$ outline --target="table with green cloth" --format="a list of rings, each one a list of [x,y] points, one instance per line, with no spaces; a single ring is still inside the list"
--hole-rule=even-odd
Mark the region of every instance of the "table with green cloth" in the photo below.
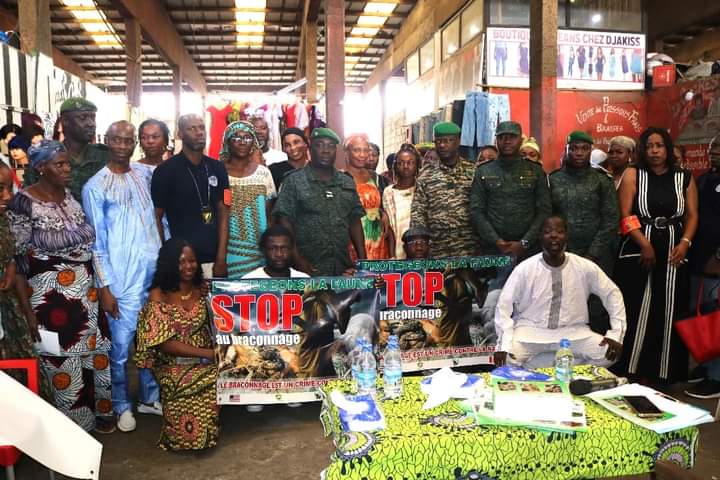
[[[342,432],[338,411],[328,396],[335,388],[346,394],[351,392],[352,382],[348,380],[333,381],[323,386],[324,399],[320,416],[326,436],[332,436],[335,448],[330,465],[322,474],[326,480],[343,479],[371,480],[434,479],[582,479],[646,473],[652,471],[656,460],[671,460],[686,468],[693,467],[699,434],[696,426],[664,434],[657,434],[612,414],[588,398],[584,398],[588,428],[587,432],[571,433],[549,432],[531,428],[477,425],[473,419],[465,415],[455,400],[451,400],[431,410],[421,409],[427,397],[420,389],[421,377],[403,377],[403,395],[399,399],[380,401],[387,428],[373,432]],[[576,375],[593,377],[593,366],[575,367]]]

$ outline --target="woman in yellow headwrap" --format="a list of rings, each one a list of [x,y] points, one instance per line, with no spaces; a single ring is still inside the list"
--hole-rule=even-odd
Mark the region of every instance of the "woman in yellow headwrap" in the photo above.
[[[524,139],[520,149],[520,154],[524,157],[532,161],[537,163],[542,164],[542,160],[539,146],[537,142],[534,137],[524,138]]]

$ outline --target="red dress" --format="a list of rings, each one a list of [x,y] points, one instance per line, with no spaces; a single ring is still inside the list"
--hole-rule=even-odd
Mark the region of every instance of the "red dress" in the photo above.
[[[227,119],[228,114],[232,112],[232,104],[228,103],[224,108],[219,109],[214,106],[207,107],[207,111],[211,114],[210,135],[210,139],[208,149],[208,156],[214,159],[217,159],[222,146],[222,141],[224,132],[228,124]]]

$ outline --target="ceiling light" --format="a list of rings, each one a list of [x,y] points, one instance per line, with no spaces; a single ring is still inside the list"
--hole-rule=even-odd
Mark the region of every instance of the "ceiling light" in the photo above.
[[[602,16],[598,13],[597,13],[593,15],[592,14],[591,21],[594,25],[595,24],[599,23],[602,19]]]
[[[448,54],[452,54],[456,52],[457,50],[457,46],[450,44],[449,46],[448,44],[447,52]]]
[[[376,27],[356,27],[358,26],[352,28],[350,35],[355,36],[363,36],[374,37],[380,29]]]
[[[392,13],[397,5],[396,3],[380,2],[368,2],[365,7],[364,10],[365,13],[377,13],[384,14],[388,15]]]
[[[242,12],[238,11],[235,13],[236,23],[264,23],[265,16],[265,12]]]

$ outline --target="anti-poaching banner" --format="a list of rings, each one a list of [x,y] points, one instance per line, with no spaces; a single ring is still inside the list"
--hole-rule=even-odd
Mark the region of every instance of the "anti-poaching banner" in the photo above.
[[[212,325],[219,362],[217,392],[219,404],[260,404],[314,401],[319,399],[318,389],[332,379],[350,374],[347,356],[359,337],[376,338],[380,291],[375,288],[376,278],[330,277],[280,278],[213,282],[210,294]]]
[[[501,290],[514,265],[510,256],[481,256],[434,259],[360,261],[355,263],[361,275],[378,275],[382,280],[382,291],[378,316],[379,335],[376,344],[376,352],[383,352],[389,335],[398,335],[404,371],[484,364],[492,364],[496,340],[494,325],[494,310]]]

